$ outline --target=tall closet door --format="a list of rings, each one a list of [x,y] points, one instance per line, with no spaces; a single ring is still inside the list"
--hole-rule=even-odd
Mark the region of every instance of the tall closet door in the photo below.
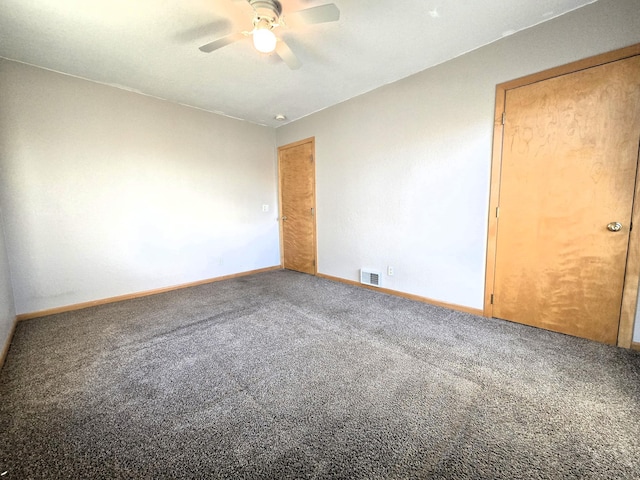
[[[542,328],[612,344],[616,344],[629,240],[640,136],[640,56],[617,61],[506,91],[503,138],[493,296],[493,316]]]
[[[315,211],[315,147],[314,138],[301,141],[278,148],[281,210],[282,254],[284,268],[310,274],[316,274],[316,234]]]

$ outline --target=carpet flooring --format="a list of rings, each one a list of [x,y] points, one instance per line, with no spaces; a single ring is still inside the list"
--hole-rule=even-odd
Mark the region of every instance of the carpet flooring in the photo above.
[[[19,323],[0,380],[0,479],[150,479],[173,478],[295,479],[640,479],[640,354],[503,321],[478,317],[288,271],[275,271]]]

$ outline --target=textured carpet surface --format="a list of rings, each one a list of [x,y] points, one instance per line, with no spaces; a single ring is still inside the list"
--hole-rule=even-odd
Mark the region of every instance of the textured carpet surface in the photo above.
[[[0,378],[0,471],[3,479],[75,478],[211,478],[284,479],[291,478],[390,479],[640,479],[640,354],[502,321],[477,317],[296,273],[281,270],[20,323]]]

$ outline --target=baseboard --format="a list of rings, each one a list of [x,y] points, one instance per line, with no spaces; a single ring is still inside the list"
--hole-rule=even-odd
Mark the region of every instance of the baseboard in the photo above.
[[[227,280],[269,271],[281,270],[283,268],[279,265],[277,266],[269,267],[245,272],[227,275],[193,282],[151,290],[96,300],[49,309],[30,313],[20,314],[17,317],[17,321],[27,320],[91,307],[106,304],[144,297],[186,288]]]
[[[14,318],[13,324],[11,328],[10,332],[6,340],[0,356],[0,370],[4,365],[5,361],[8,354],[9,350],[15,331],[17,323],[17,318]]]
[[[640,343],[638,342],[632,342],[631,345],[631,349],[635,350],[640,351]]]
[[[316,276],[330,280],[360,287],[408,299],[454,310],[481,316],[483,316],[483,310],[439,301],[424,297],[399,291],[379,287],[375,287],[362,284],[356,281],[331,276],[319,273],[317,273]]]

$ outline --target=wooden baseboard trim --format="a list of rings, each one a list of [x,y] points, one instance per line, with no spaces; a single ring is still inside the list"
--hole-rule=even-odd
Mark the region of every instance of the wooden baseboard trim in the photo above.
[[[638,342],[632,342],[631,345],[631,349],[635,350],[640,351],[640,343]]]
[[[439,301],[424,297],[399,291],[378,287],[374,287],[362,284],[356,281],[331,276],[319,273],[317,273],[316,276],[333,281],[356,286],[404,298],[445,308],[481,316],[483,315],[483,310]]]
[[[5,361],[8,354],[9,350],[15,331],[17,323],[17,318],[14,318],[13,324],[11,328],[10,332],[5,342],[0,358],[0,370],[4,365]]]
[[[101,299],[92,301],[69,305],[30,313],[20,314],[17,317],[17,321],[28,320],[56,314],[112,303],[154,295],[191,287],[227,280],[270,271],[281,270],[283,266],[277,266],[269,267],[245,272],[227,275],[193,282],[151,290]]]

